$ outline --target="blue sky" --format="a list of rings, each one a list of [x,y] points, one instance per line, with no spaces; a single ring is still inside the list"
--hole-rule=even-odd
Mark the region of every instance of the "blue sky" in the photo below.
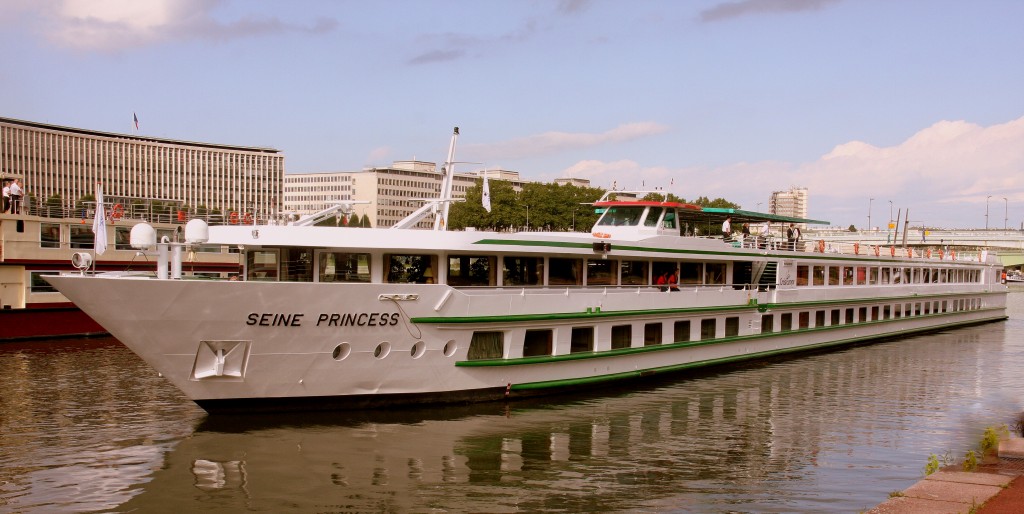
[[[685,198],[722,197],[764,211],[771,191],[802,185],[810,190],[810,217],[844,225],[866,226],[870,205],[873,225],[885,225],[891,206],[908,209],[913,222],[939,227],[985,227],[987,207],[990,227],[1022,226],[1024,210],[1024,1],[862,0],[519,1],[5,0],[0,6],[0,116],[130,134],[133,112],[140,118],[140,135],[281,149],[289,172],[351,171],[408,159],[444,161],[453,125],[461,128],[456,159],[519,172],[524,178],[544,181],[563,176],[587,178],[600,187],[664,187]]]

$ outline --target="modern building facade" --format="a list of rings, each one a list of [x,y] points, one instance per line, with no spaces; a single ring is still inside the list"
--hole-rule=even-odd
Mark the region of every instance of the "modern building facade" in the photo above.
[[[102,183],[105,198],[115,201],[161,201],[219,212],[226,216],[231,213],[248,214],[260,219],[274,218],[280,210],[285,166],[284,155],[276,149],[181,141],[142,136],[111,133],[4,118],[0,118],[0,176],[21,178],[25,191],[27,208],[57,199],[68,209],[84,197],[95,194],[96,183]]]
[[[808,206],[808,192],[807,188],[799,187],[794,187],[787,191],[776,191],[771,194],[769,201],[769,213],[777,215],[801,218],[807,218]]]
[[[328,206],[330,202],[350,200],[369,203],[353,205],[353,212],[366,220],[372,227],[389,227],[400,221],[424,204],[421,200],[440,197],[442,175],[436,163],[423,161],[394,161],[390,167],[374,167],[355,172],[344,172],[289,174],[284,176],[284,212],[300,216],[314,213]],[[475,185],[482,172],[456,173],[453,180],[452,197],[464,198],[467,190]],[[514,188],[522,182],[516,172],[493,170],[487,173],[490,180],[512,180]],[[418,228],[429,228],[433,226],[432,216],[418,223]]]

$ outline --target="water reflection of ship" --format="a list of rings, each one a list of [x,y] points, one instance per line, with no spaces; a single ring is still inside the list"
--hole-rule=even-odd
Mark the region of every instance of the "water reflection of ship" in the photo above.
[[[862,465],[866,454],[891,451],[913,421],[906,412],[930,400],[929,410],[942,411],[945,392],[991,378],[978,365],[978,377],[944,373],[952,360],[979,359],[997,350],[979,337],[992,327],[979,327],[937,337],[911,339],[904,343],[876,345],[807,358],[734,368],[730,373],[709,374],[652,390],[548,405],[536,404],[488,405],[370,414],[350,420],[352,413],[251,418],[209,418],[167,456],[168,461],[123,509],[134,511],[202,506],[227,510],[239,508],[350,511],[411,511],[437,508],[458,511],[618,510],[670,504],[674,509],[684,508],[690,502],[752,506],[766,497],[751,497],[751,490],[772,494],[773,484],[803,476],[825,452],[836,466],[845,457]],[[861,420],[855,427],[846,420]]]

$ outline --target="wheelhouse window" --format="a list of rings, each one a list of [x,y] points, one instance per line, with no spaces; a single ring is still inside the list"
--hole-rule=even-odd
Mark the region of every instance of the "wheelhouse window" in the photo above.
[[[617,261],[606,259],[589,259],[586,266],[587,272],[586,280],[588,285],[616,285],[616,267]]]
[[[447,283],[452,286],[490,286],[496,284],[496,257],[490,256],[450,255],[448,258]]]
[[[366,253],[320,252],[318,260],[318,281],[323,282],[370,282],[370,254]]]
[[[649,285],[649,262],[645,261],[622,261],[621,266],[621,283],[624,285]]]
[[[558,258],[549,258],[548,263],[548,284],[557,286],[562,285],[582,285],[582,259]]]
[[[644,210],[644,206],[609,206],[596,225],[603,226],[634,226],[638,225]]]
[[[54,223],[44,223],[46,222],[40,224],[40,248],[60,248],[60,224]]]
[[[387,271],[386,282],[391,283],[405,283],[434,284],[436,279],[435,267],[436,257],[431,255],[421,254],[391,254],[385,256],[384,260],[387,264]]]
[[[503,261],[504,266],[503,273],[503,281],[504,285],[517,286],[537,286],[542,285],[544,270],[544,263],[543,258],[534,257],[504,256]]]
[[[651,207],[648,211],[647,215],[644,222],[644,226],[649,227],[658,227],[658,221],[664,209],[661,207]]]

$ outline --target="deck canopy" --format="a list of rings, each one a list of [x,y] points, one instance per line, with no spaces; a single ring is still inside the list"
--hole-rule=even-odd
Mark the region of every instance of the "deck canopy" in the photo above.
[[[699,211],[679,210],[679,216],[682,221],[698,224],[720,224],[728,217],[732,217],[731,222],[734,228],[743,223],[748,223],[754,225],[768,222],[773,225],[794,223],[799,224],[830,225],[829,221],[818,220],[780,215],[728,208],[715,208],[705,207]]]

